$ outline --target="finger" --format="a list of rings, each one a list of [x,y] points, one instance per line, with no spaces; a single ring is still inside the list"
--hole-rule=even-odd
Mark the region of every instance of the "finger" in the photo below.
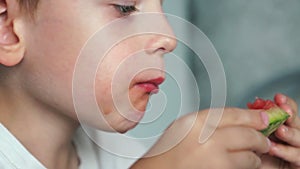
[[[260,158],[262,162],[260,168],[261,169],[282,169],[284,164],[284,161],[283,160],[273,156],[267,155],[269,154],[265,154],[261,156],[260,157]]]
[[[294,127],[300,129],[300,120],[298,116],[298,107],[296,102],[292,99],[287,96],[286,96],[282,94],[276,94],[274,98],[275,101],[277,105],[278,105],[284,110],[291,116],[287,121],[286,123],[292,127]]]
[[[286,104],[282,104],[280,107],[284,110],[291,116],[286,122],[287,125],[294,128],[300,129],[300,119],[297,113],[295,111],[294,113],[290,105]]]
[[[285,145],[279,144],[277,144],[273,142],[270,150],[270,154],[271,154],[280,158],[292,164],[293,165],[300,167],[300,149],[298,148],[293,147]]]
[[[279,93],[274,96],[274,100],[277,105],[288,104],[289,104],[294,112],[298,112],[298,105],[294,100],[287,96],[283,94]]]
[[[274,100],[277,105],[286,104],[287,102],[287,96],[284,95],[280,93],[277,93],[276,95],[275,93]]]
[[[299,116],[296,116],[294,120],[292,122],[288,124],[289,126],[297,129],[300,130],[300,120]]]
[[[255,129],[260,130],[264,129],[268,126],[269,122],[269,120],[268,116],[266,112],[262,112],[259,110],[253,110],[234,108],[225,108],[224,111],[222,118],[220,122],[219,127],[224,127],[238,125],[240,126],[251,127]]]
[[[290,116],[286,122],[287,124],[294,125],[293,122],[294,124],[297,116],[297,113],[294,112],[289,104],[281,104],[280,107],[282,109],[290,115]]]
[[[293,113],[294,111],[297,115],[298,113],[298,105],[294,100],[287,96],[286,95],[287,99],[287,104],[291,106]]]
[[[259,157],[253,152],[249,151],[242,151],[238,152],[234,152],[230,153],[230,157],[233,164],[237,169],[257,169],[261,165],[261,161]]]
[[[279,127],[275,133],[276,137],[285,142],[291,145],[296,147],[300,147],[300,131],[297,129],[289,127],[285,125],[283,125]]]
[[[298,112],[298,106],[296,102],[294,100],[287,96],[279,93],[275,95],[274,98],[275,103],[280,106],[280,105],[285,104],[287,104],[291,106],[293,112]]]
[[[226,128],[218,129],[218,132],[215,133],[214,139],[217,140],[224,140],[222,143],[226,150],[231,152],[238,151],[254,151],[258,153],[265,153],[269,151],[271,143],[264,135],[254,129],[250,128],[242,127],[228,127]]]

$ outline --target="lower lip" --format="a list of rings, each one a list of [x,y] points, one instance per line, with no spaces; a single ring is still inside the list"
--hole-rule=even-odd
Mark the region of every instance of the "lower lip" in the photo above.
[[[159,92],[159,89],[157,85],[150,83],[141,83],[136,85],[141,88],[146,92],[150,94],[155,94]]]

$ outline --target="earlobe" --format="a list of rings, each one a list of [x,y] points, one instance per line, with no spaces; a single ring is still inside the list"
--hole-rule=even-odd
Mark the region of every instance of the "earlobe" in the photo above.
[[[23,59],[24,51],[23,47],[17,34],[14,29],[14,18],[10,18],[9,13],[10,15],[10,11],[8,11],[6,0],[0,0],[0,64],[4,65],[5,66],[12,66],[16,65]]]

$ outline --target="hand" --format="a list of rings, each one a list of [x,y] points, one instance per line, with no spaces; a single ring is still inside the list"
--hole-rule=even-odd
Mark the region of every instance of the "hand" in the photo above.
[[[284,160],[281,159],[277,157],[272,156],[268,154],[263,154],[261,157],[262,164],[259,169],[289,169]]]
[[[257,154],[268,152],[270,147],[270,141],[258,131],[267,127],[268,122],[267,115],[257,110],[248,110],[233,108],[225,108],[222,119],[214,134],[210,137],[208,141],[202,144],[199,143],[199,136],[205,120],[208,110],[199,112],[194,125],[189,133],[181,133],[181,129],[191,125],[195,114],[188,115],[176,121],[167,129],[165,133],[149,153],[157,152],[163,149],[166,145],[173,144],[174,137],[182,134],[186,135],[182,141],[168,151],[155,156],[141,159],[135,164],[131,168],[141,168],[145,169],[150,168],[173,169],[184,169],[182,168],[195,169],[254,169],[260,167],[261,161]]]
[[[277,94],[274,99],[277,105],[278,105],[288,113],[291,115],[291,116],[284,125],[283,125],[275,132],[275,136],[282,142],[272,142],[272,145],[270,150],[270,154],[274,156],[284,160],[286,164],[285,165],[286,168],[291,169],[300,169],[300,120],[298,114],[298,108],[296,102],[294,101],[290,98],[281,94]]]

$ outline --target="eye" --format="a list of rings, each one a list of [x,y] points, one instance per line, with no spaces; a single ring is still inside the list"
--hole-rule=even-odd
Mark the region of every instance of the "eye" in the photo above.
[[[138,11],[138,9],[134,6],[119,5],[115,4],[114,6],[117,11],[119,12],[121,16],[127,16],[134,12]]]

